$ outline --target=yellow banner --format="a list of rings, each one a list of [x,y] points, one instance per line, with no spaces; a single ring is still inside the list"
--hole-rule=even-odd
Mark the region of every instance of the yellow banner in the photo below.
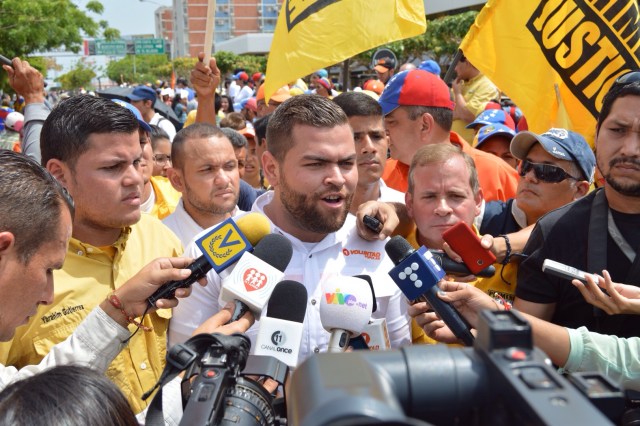
[[[333,65],[362,52],[390,42],[422,34],[426,29],[426,20],[423,0],[283,0],[272,43],[268,61],[265,85],[265,96],[266,100],[282,86],[314,72],[321,68]]]
[[[461,44],[461,49],[473,64],[488,77],[521,108],[526,117],[530,130],[539,133],[553,127],[568,128],[583,135],[593,144],[597,114],[601,108],[603,97],[616,78],[629,70],[640,68],[640,40],[638,3],[631,0],[517,0],[489,0]]]

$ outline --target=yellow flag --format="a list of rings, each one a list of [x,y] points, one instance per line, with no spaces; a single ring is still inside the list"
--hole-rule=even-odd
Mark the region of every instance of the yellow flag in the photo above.
[[[268,60],[265,84],[265,96],[266,100],[279,88],[288,83],[325,67],[333,65],[362,52],[390,42],[422,34],[426,29],[426,20],[423,0],[289,0],[283,1],[275,31]]]
[[[564,123],[593,143],[597,115],[601,107],[603,97],[616,78],[627,71],[640,68],[640,17],[636,0],[612,0],[606,1],[584,0],[489,0],[461,44],[461,48],[472,64],[487,76],[521,108],[532,131],[539,133]]]

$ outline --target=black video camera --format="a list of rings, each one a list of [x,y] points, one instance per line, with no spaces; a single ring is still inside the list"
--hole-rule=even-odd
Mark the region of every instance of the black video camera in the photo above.
[[[533,347],[531,329],[527,321],[515,311],[483,311],[478,329],[478,335],[473,348],[455,348],[444,345],[415,345],[392,351],[317,354],[303,362],[293,374],[289,391],[289,424],[306,426],[383,424],[390,425],[489,425],[569,425],[607,425],[621,420],[625,407],[625,396],[610,380],[596,373],[575,376],[571,383],[555,371],[542,351]]]
[[[286,406],[283,398],[277,399],[266,390],[257,380],[261,377],[268,377],[283,385],[288,374],[288,366],[271,356],[249,356],[251,342],[245,335],[235,334],[230,336],[214,333],[194,336],[183,344],[176,345],[170,349],[167,355],[167,366],[157,386],[162,386],[183,371],[185,371],[182,383],[183,413],[180,425],[197,426],[231,425],[242,426],[274,426],[286,424]],[[162,393],[158,392],[151,403],[146,420],[147,424],[161,424],[162,412]]]

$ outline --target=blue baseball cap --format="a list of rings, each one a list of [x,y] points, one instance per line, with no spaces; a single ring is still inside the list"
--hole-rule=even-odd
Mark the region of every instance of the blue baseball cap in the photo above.
[[[439,65],[436,61],[429,59],[431,60],[426,60],[420,63],[420,64],[417,69],[421,69],[431,73],[435,75],[440,76],[441,71],[441,67]]]
[[[560,128],[552,128],[540,135],[527,131],[523,131],[518,133],[512,140],[510,147],[511,153],[517,158],[523,160],[535,143],[540,143],[544,150],[554,157],[563,160],[574,162],[577,164],[586,180],[591,183],[593,180],[596,164],[595,156],[591,148],[584,138],[579,134],[572,131]]]
[[[134,88],[131,94],[127,96],[131,101],[135,101],[146,100],[155,101],[157,98],[156,92],[151,88],[147,86],[141,85]]]
[[[507,126],[503,124],[497,123],[499,124],[490,124],[482,127],[478,132],[478,142],[475,148],[480,148],[481,144],[485,142],[494,136],[501,135],[506,136],[510,142],[516,134],[516,132]]]
[[[328,73],[326,69],[319,69],[319,70],[315,72],[315,74],[322,78],[328,78]]]
[[[136,117],[138,121],[140,126],[146,131],[150,133],[151,131],[149,124],[145,122],[139,110],[135,107],[129,103],[119,99],[112,99],[112,101],[121,106],[126,108],[133,113]]]
[[[492,124],[502,124],[507,126],[513,130],[515,130],[515,124],[511,116],[507,114],[504,110],[500,109],[487,109],[479,114],[471,123],[466,126],[467,129],[473,128],[476,126],[480,125],[484,126]]]

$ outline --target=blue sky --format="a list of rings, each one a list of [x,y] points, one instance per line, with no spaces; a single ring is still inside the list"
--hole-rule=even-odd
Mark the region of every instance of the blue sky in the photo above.
[[[145,34],[154,34],[154,11],[159,7],[172,5],[172,0],[147,0],[143,1],[135,0],[101,0],[104,7],[104,12],[102,16],[93,16],[98,20],[102,19],[107,20],[110,26],[120,30],[122,35]],[[78,5],[83,9],[88,0],[74,0],[74,3]]]

